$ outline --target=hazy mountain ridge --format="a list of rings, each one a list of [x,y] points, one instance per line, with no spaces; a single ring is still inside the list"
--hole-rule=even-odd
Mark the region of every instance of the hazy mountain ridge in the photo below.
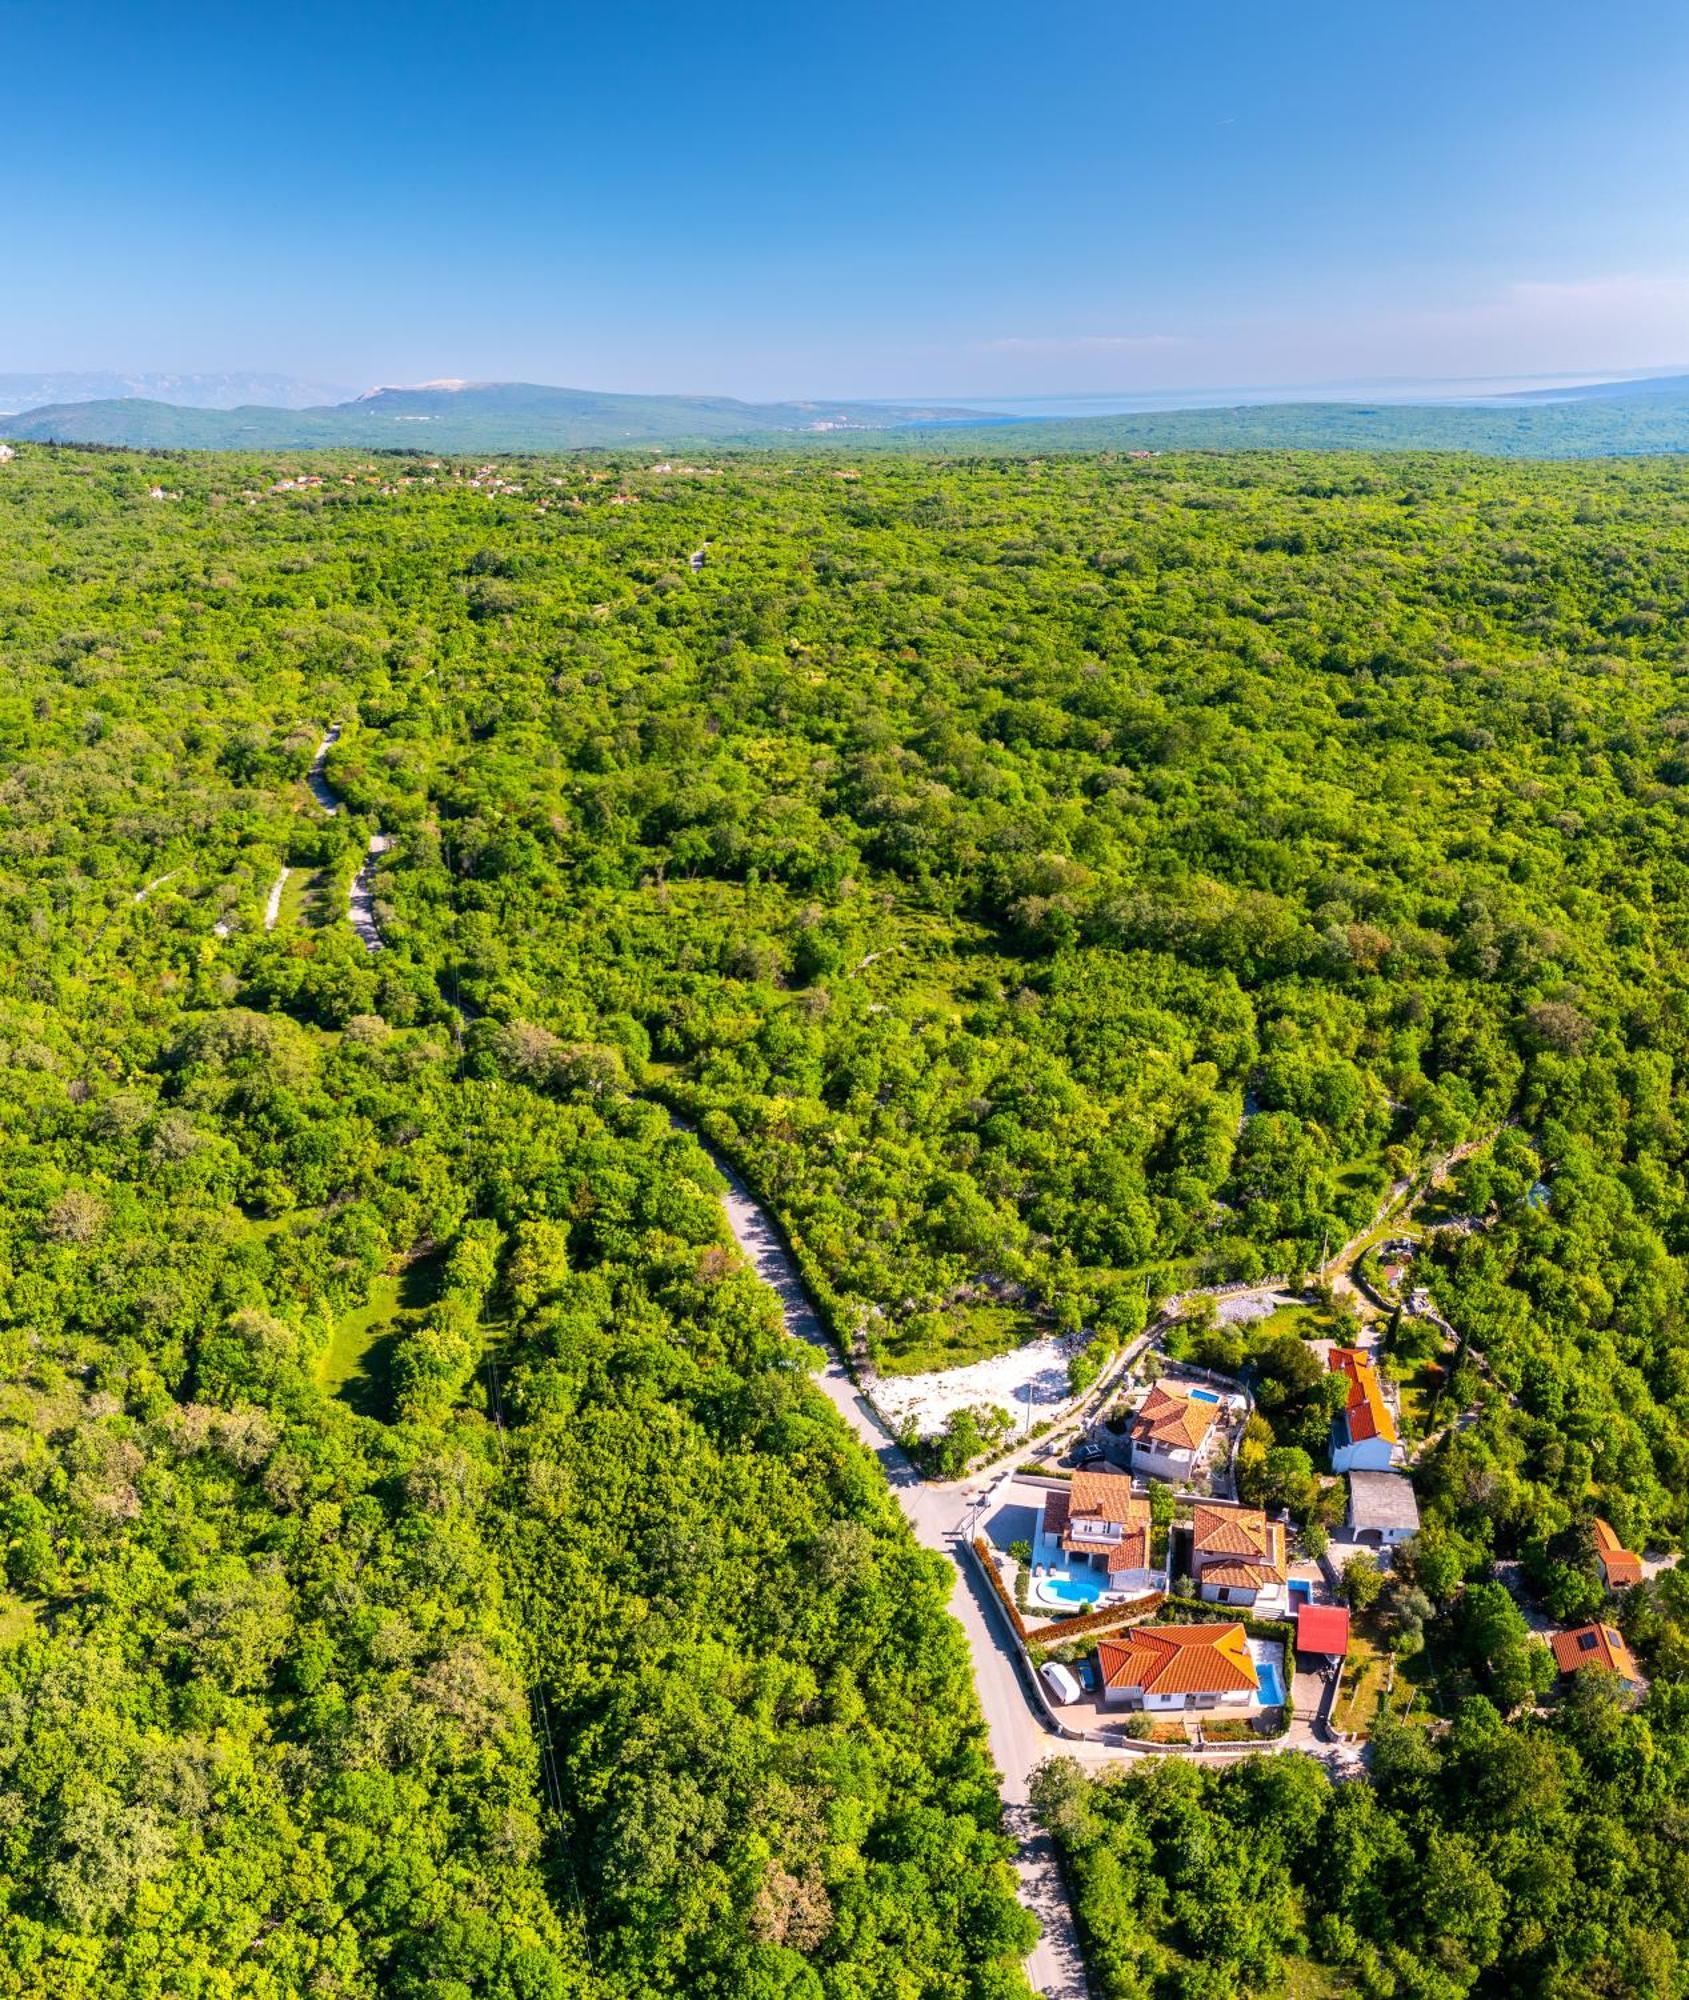
[[[164,372],[109,370],[77,371],[0,371],[0,411],[17,412],[71,403],[133,399],[155,400],[186,408],[226,409],[255,403],[288,411],[338,402],[350,393],[342,384],[319,380],[302,379],[283,374],[250,371]]]
[[[51,404],[0,420],[0,433],[18,439],[156,449],[284,451],[339,447],[469,453],[691,446],[838,447],[970,455],[1006,453],[1268,449],[1454,450],[1509,457],[1573,457],[1689,452],[1689,377],[1658,377],[1453,403],[1267,402],[1066,418],[1018,417],[955,405],[812,401],[753,404],[726,397],[616,394],[521,383],[441,383],[375,388],[349,402],[291,410],[258,403],[214,410],[154,399],[116,398]]]
[[[5,421],[8,436],[50,441],[123,445],[141,448],[276,449],[409,446],[447,451],[554,449],[703,440],[756,441],[838,431],[859,432],[913,424],[990,423],[1003,420],[934,404],[906,405],[825,401],[752,404],[725,397],[623,395],[521,383],[469,383],[376,388],[351,402],[293,410],[250,404],[226,410],[196,409],[153,399],[121,398],[47,405]]]

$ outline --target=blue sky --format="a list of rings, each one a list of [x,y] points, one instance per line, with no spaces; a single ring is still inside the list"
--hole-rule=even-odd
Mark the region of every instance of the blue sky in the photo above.
[[[1018,0],[605,5],[211,6],[0,3],[0,368],[268,369],[361,386],[450,375],[758,396],[1027,394],[1689,367],[1689,7],[1646,0],[1464,0],[1039,4]]]

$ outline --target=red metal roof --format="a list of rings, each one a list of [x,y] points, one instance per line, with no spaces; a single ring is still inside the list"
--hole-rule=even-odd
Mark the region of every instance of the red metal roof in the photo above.
[[[1306,1604],[1299,1609],[1297,1624],[1297,1650],[1322,1655],[1345,1656],[1348,1650],[1349,1628],[1349,1612],[1344,1606]]]

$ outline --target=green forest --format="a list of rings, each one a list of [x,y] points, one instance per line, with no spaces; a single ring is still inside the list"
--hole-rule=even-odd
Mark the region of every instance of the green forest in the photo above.
[[[1555,1704],[1496,1565],[1518,1563],[1567,1618],[1598,1609],[1587,1523],[1598,1512],[1635,1548],[1677,1549],[1689,1523],[1689,862],[1689,468],[1665,459],[1553,464],[1403,453],[933,459],[875,451],[683,459],[156,456],[27,444],[0,467],[0,1130],[0,1995],[1023,2000],[1029,1936],[944,1563],[921,1550],[729,1241],[702,1132],[778,1215],[831,1332],[861,1370],[918,1371],[1085,1329],[1080,1379],[1186,1287],[1308,1271],[1428,1163],[1464,1147],[1451,1200],[1482,1223],[1437,1250],[1436,1293],[1462,1338],[1418,1490],[1425,1523],[1383,1606],[1436,1696],[1437,1726],[1380,1732],[1371,1782],[1334,1786],[1307,1760],[1042,1782],[1100,1991],[1116,2000],[1277,1993],[1671,1996],[1689,1992],[1689,1596],[1671,1571],[1629,1596],[1623,1620],[1653,1687],[1636,1715],[1584,1687]],[[1311,1421],[1289,1381],[1268,1469],[1300,1516]],[[376,832],[373,953],[344,917]],[[305,779],[331,727],[325,777],[346,809],[325,815]]]

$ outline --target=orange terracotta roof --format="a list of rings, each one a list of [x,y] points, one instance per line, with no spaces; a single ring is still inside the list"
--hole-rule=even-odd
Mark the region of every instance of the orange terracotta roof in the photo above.
[[[1398,1435],[1394,1419],[1384,1400],[1377,1372],[1367,1352],[1361,1349],[1334,1347],[1329,1352],[1328,1366],[1331,1371],[1345,1374],[1348,1382],[1346,1413],[1349,1435],[1352,1442],[1362,1442],[1376,1437],[1394,1445]]]
[[[1114,1473],[1077,1472],[1064,1496],[1059,1528],[1053,1527],[1050,1501],[1059,1498],[1053,1493],[1046,1498],[1045,1533],[1058,1533],[1066,1553],[1092,1553],[1107,1549],[1109,1572],[1148,1568],[1152,1518],[1147,1498],[1135,1493],[1131,1479]]]
[[[1110,1574],[1134,1570],[1147,1570],[1150,1566],[1150,1540],[1149,1527],[1147,1523],[1140,1529],[1127,1530],[1119,1541],[1110,1548],[1106,1569]]]
[[[1241,1623],[1219,1625],[1144,1625],[1098,1642],[1098,1667],[1105,1687],[1142,1688],[1147,1694],[1228,1693],[1256,1689],[1259,1680]]]
[[[1183,1392],[1169,1389],[1159,1382],[1151,1386],[1130,1427],[1133,1442],[1197,1451],[1207,1438],[1219,1414],[1219,1403],[1200,1402]]]
[[[1617,1588],[1628,1587],[1641,1583],[1643,1574],[1640,1558],[1621,1544],[1615,1532],[1605,1520],[1596,1517],[1593,1524],[1597,1558],[1609,1587]]]
[[[1198,1502],[1193,1512],[1193,1550],[1200,1553],[1266,1556],[1269,1546],[1268,1523],[1263,1509],[1219,1506]]]
[[[1200,1584],[1232,1588],[1260,1589],[1279,1579],[1271,1566],[1265,1563],[1252,1563],[1239,1559],[1224,1558],[1206,1565],[1200,1570]]]
[[[1615,1627],[1604,1623],[1596,1623],[1553,1634],[1550,1642],[1559,1672],[1567,1675],[1592,1667],[1614,1672],[1629,1681],[1640,1683],[1642,1677],[1627,1643]]]

